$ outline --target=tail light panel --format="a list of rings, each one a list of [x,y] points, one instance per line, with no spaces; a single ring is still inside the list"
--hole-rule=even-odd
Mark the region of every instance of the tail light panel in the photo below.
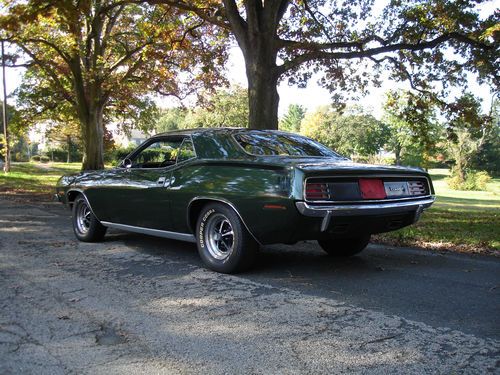
[[[306,179],[304,187],[304,197],[307,202],[348,202],[361,201],[398,200],[409,199],[430,195],[430,184],[425,177],[407,176],[369,176],[365,177],[339,176],[334,177],[311,177]]]

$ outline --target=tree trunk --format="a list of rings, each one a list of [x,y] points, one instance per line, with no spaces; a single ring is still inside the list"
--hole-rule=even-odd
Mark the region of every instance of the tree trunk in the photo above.
[[[277,55],[277,49],[272,42],[274,38],[272,33],[263,32],[256,35],[252,35],[242,46],[243,55],[244,54],[248,84],[249,116],[249,128],[254,129],[278,129],[278,115],[279,97],[277,89],[278,80],[279,76],[276,63]]]
[[[97,170],[104,169],[103,150],[103,108],[93,108],[89,110],[89,115],[82,124],[84,139],[84,153],[83,157],[82,170]]]
[[[277,89],[277,77],[275,77],[272,69],[261,68],[257,65],[256,69],[252,68],[257,64],[247,63],[248,92],[249,106],[249,128],[254,129],[278,129],[278,117],[279,95]]]
[[[71,161],[71,136],[69,135],[67,135],[67,163],[70,163]]]
[[[394,152],[395,152],[396,164],[397,166],[401,165],[401,149],[402,149],[400,144],[398,143],[397,142]]]

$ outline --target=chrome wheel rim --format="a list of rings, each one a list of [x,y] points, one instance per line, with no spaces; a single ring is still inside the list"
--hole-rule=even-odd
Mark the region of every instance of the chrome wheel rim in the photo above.
[[[76,215],[76,225],[78,232],[82,234],[86,234],[89,230],[90,227],[91,213],[90,209],[86,202],[82,202],[78,205]]]
[[[228,218],[224,215],[220,213],[215,213],[209,217],[206,224],[205,239],[207,250],[212,257],[218,260],[222,261],[228,258],[234,250],[234,235],[233,228]]]

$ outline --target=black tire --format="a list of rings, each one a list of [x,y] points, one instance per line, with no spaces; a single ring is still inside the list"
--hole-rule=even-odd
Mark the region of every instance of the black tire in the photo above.
[[[73,203],[72,212],[72,220],[74,233],[78,240],[85,242],[97,242],[103,239],[107,229],[106,227],[102,225],[94,215],[86,199],[80,194]]]
[[[368,244],[370,240],[371,235],[365,235],[355,238],[343,239],[339,239],[317,240],[322,249],[331,256],[343,257],[347,257],[355,255],[359,253],[365,249]]]
[[[196,230],[197,244],[199,255],[207,267],[217,272],[224,273],[235,273],[243,271],[249,268],[254,263],[258,250],[258,244],[245,227],[240,218],[232,208],[220,203],[212,203],[203,207],[198,218]]]

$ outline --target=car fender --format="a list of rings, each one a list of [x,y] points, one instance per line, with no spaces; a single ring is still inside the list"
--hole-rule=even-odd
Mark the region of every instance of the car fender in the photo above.
[[[193,223],[191,215],[191,211],[192,205],[196,202],[201,200],[209,202],[219,202],[224,204],[228,206],[235,211],[238,216],[247,230],[258,244],[262,245],[258,238],[252,232],[246,223],[239,211],[233,203],[228,200],[224,198],[215,197],[211,196],[197,196],[192,198],[189,203],[187,207],[187,216],[188,226],[194,234],[196,229],[192,224]]]

